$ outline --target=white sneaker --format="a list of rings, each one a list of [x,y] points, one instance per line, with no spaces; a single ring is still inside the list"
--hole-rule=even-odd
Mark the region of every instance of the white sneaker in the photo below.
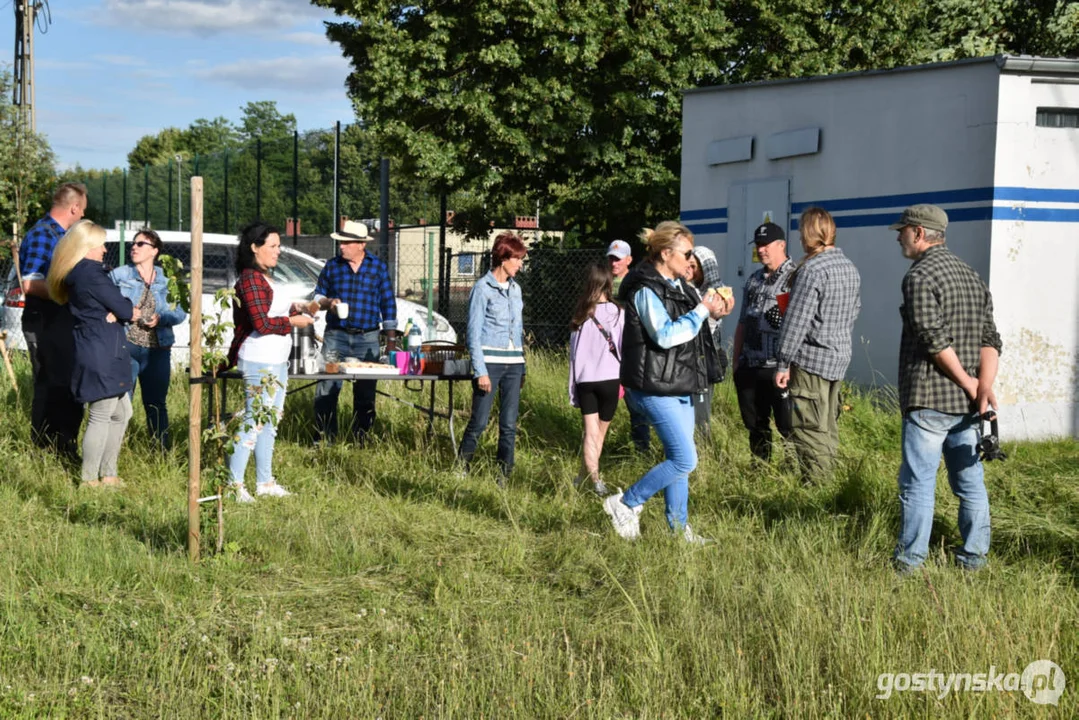
[[[622,501],[623,493],[619,492],[607,497],[603,502],[604,509],[611,518],[616,533],[624,539],[634,539],[639,537],[639,509],[626,506]]]
[[[686,524],[683,532],[683,538],[687,543],[699,545],[706,545],[715,541],[711,539],[701,536],[694,532],[689,524]]]
[[[257,485],[256,488],[256,495],[260,496],[279,497],[283,497],[290,496],[292,493],[288,491],[275,481],[269,483]]]
[[[233,489],[235,494],[235,500],[239,503],[255,503],[255,498],[250,493],[241,483],[237,485],[233,485]]]

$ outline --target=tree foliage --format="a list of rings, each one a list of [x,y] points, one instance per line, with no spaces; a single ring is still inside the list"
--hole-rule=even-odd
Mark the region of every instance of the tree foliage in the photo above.
[[[47,211],[51,201],[51,193],[56,182],[55,157],[44,135],[32,133],[23,124],[15,107],[11,102],[12,76],[6,68],[0,68],[0,237],[8,237],[14,223],[20,231]]]
[[[681,131],[681,90],[697,86],[856,71],[1000,52],[1074,54],[1079,50],[1079,4],[1060,0],[759,0],[637,2],[633,0],[476,0],[469,3],[379,0],[311,0],[315,4],[334,9],[343,19],[328,24],[328,35],[353,63],[348,85],[367,140],[427,184],[469,191],[473,202],[461,222],[482,231],[489,212],[515,198],[557,207],[569,227],[588,237],[632,236],[640,226],[677,214]]]

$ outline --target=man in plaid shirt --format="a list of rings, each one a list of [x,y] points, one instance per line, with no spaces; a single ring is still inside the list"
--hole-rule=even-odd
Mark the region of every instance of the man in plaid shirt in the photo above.
[[[856,267],[835,244],[835,223],[828,211],[818,208],[808,208],[799,220],[799,234],[806,256],[795,271],[788,308],[783,320],[776,357],[776,386],[789,389],[791,408],[791,441],[799,458],[805,482],[831,473],[838,447],[839,393],[842,379],[851,359],[851,336],[854,322],[860,310],[860,276]]]
[[[31,362],[34,386],[31,414],[31,427],[35,442],[42,446],[52,445],[71,461],[78,461],[77,438],[83,415],[83,405],[75,401],[70,388],[74,353],[73,320],[68,309],[53,302],[48,293],[46,279],[56,245],[69,228],[83,217],[87,202],[86,187],[78,183],[64,183],[55,190],[51,210],[26,233],[19,247],[19,268],[25,301],[21,324]]]
[[[898,479],[901,509],[900,529],[894,560],[899,571],[907,572],[921,565],[927,556],[934,513],[936,474],[943,454],[952,491],[959,499],[958,521],[963,543],[954,556],[961,567],[973,570],[985,565],[990,539],[989,506],[978,449],[980,416],[991,406],[995,411],[997,404],[993,389],[1002,342],[994,324],[991,293],[974,270],[944,246],[948,216],[941,208],[931,205],[917,205],[907,208],[891,229],[897,231],[903,256],[914,261],[902,282],[903,304],[900,309],[903,324],[899,366],[899,391],[902,414],[902,462]]]
[[[380,258],[366,254],[366,243],[370,240],[366,224],[347,220],[341,232],[331,234],[339,244],[339,254],[327,261],[319,276],[315,291],[315,300],[321,308],[328,310],[323,350],[324,354],[335,353],[340,360],[350,356],[365,361],[378,361],[380,353],[379,342],[379,326],[389,334],[389,347],[393,350],[397,324],[396,301],[387,266]],[[333,442],[338,430],[337,403],[343,381],[323,381],[317,384],[314,403],[316,429],[322,441]],[[376,380],[357,380],[353,382],[353,412],[352,431],[358,441],[362,443],[375,420]]]

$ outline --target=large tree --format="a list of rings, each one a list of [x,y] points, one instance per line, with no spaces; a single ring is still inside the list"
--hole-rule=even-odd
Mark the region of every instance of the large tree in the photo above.
[[[366,139],[432,187],[467,190],[474,203],[469,214],[478,230],[486,227],[484,212],[519,196],[557,206],[569,225],[586,236],[628,235],[643,224],[678,213],[681,90],[700,85],[831,74],[998,52],[1075,53],[1079,48],[1079,3],[1056,0],[666,0],[648,3],[631,0],[479,0],[452,4],[435,0],[311,0],[336,11],[343,20],[328,24],[328,33],[353,64],[347,84]]]

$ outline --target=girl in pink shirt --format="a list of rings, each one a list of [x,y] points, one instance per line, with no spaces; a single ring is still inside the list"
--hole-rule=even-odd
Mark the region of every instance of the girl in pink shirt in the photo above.
[[[574,484],[580,486],[586,478],[591,479],[595,493],[604,497],[608,491],[599,475],[599,460],[606,435],[617,406],[621,391],[619,378],[624,314],[618,304],[612,301],[613,276],[607,263],[597,263],[590,267],[571,323],[570,350],[569,395],[571,404],[581,410],[583,422],[583,437],[582,468]]]

